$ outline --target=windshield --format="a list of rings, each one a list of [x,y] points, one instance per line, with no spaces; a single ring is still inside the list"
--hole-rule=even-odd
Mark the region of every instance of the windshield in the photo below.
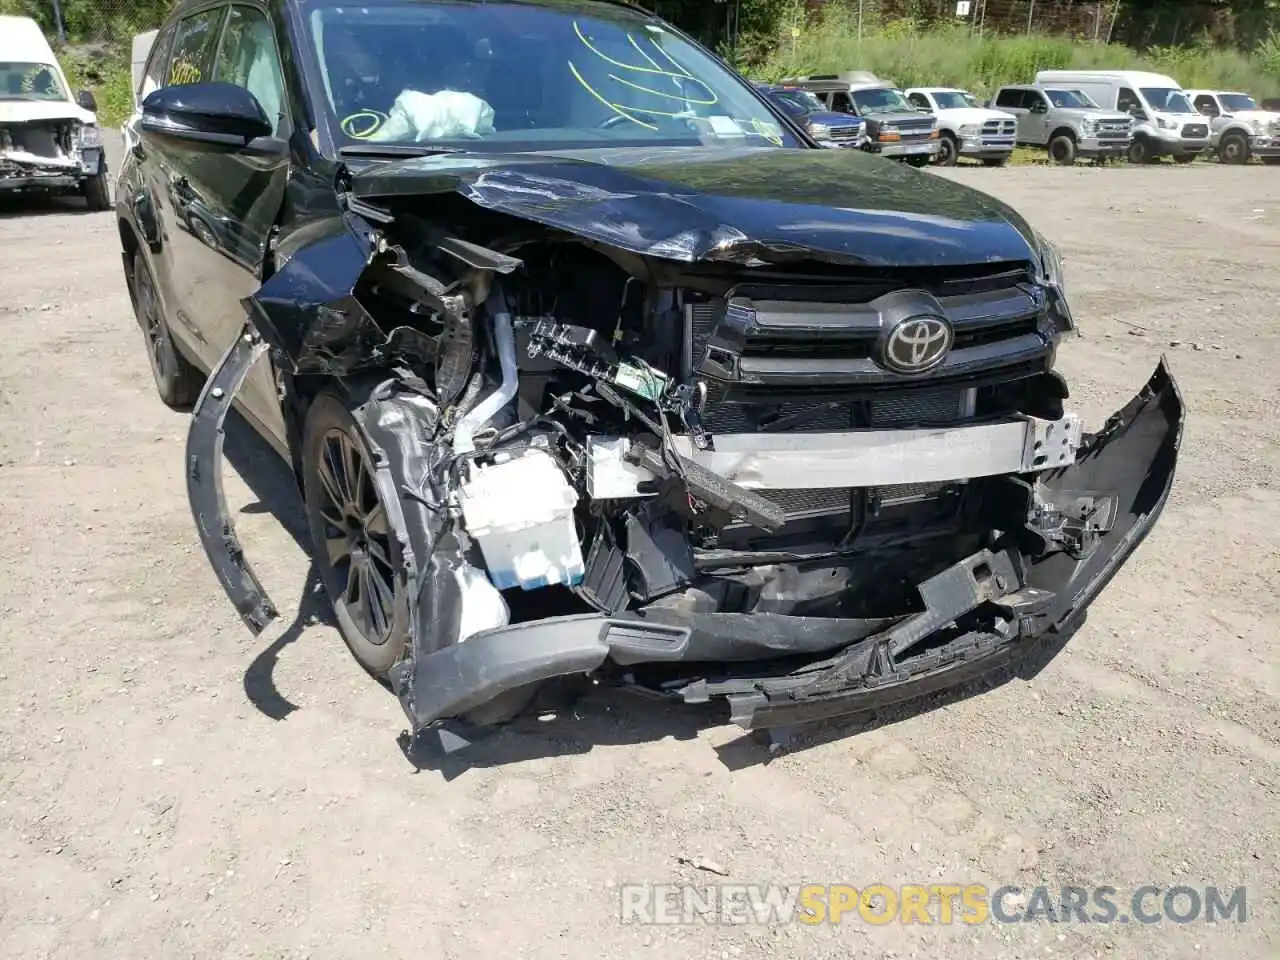
[[[1258,109],[1257,103],[1252,97],[1245,94],[1231,93],[1226,93],[1218,95],[1224,110],[1231,112],[1254,110]]]
[[[1097,109],[1098,105],[1080,90],[1044,90],[1053,106],[1057,108],[1074,108]]]
[[[1177,88],[1140,88],[1143,96],[1154,111],[1180,114],[1195,113],[1194,109],[1182,90]]]
[[[939,109],[962,109],[978,105],[976,99],[964,91],[932,91],[932,96]]]
[[[0,62],[0,100],[24,100],[59,101],[68,99],[55,67],[46,64],[19,62]]]
[[[783,91],[773,91],[772,98],[782,106],[803,112],[824,112],[826,108],[816,95],[808,91],[796,90],[787,90]]]
[[[898,90],[883,88],[874,88],[850,92],[850,96],[856,106],[858,112],[862,114],[878,113],[917,112],[917,108],[910,104]]]
[[[602,146],[698,145],[717,146],[798,146],[753,89],[696,45],[641,11],[588,0],[562,0],[551,7],[514,1],[485,3],[366,0],[354,6],[323,0],[304,0],[303,6],[324,88],[329,125],[338,146],[390,144],[500,151]]]

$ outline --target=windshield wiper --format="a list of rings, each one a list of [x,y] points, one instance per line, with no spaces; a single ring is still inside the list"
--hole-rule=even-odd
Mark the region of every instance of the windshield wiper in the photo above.
[[[350,145],[339,148],[338,153],[343,157],[391,158],[406,157],[421,157],[437,155],[456,154],[468,152],[463,148],[447,146],[426,146],[399,144],[383,144],[381,145]]]

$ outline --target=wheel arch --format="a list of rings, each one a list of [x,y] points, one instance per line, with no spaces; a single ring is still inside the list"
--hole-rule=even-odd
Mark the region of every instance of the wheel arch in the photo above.
[[[1051,142],[1060,136],[1068,136],[1074,143],[1078,143],[1079,137],[1074,128],[1066,124],[1055,127],[1050,134],[1046,143]]]

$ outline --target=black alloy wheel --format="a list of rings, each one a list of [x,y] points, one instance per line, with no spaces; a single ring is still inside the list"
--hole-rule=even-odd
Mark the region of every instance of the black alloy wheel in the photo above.
[[[199,372],[181,353],[174,342],[166,320],[150,269],[141,252],[134,256],[132,270],[129,280],[135,316],[145,338],[149,363],[159,396],[164,403],[175,410],[186,411],[191,409],[199,395],[204,379]]]
[[[303,483],[316,563],[333,606],[339,628],[354,657],[373,675],[381,677],[404,655],[407,633],[407,608],[401,584],[399,548],[374,480],[373,461],[344,402],[334,394],[323,393],[317,397],[307,415],[303,453]]]

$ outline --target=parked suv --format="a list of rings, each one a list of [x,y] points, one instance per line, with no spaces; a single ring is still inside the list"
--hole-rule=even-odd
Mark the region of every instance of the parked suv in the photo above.
[[[1209,126],[1195,110],[1177,81],[1167,76],[1137,71],[1069,70],[1043,70],[1036,74],[1036,85],[1043,87],[1068,87],[1082,91],[1103,108],[1129,114],[1134,120],[1127,156],[1132,163],[1148,163],[1170,155],[1176,162],[1189,163],[1209,148]]]
[[[869,140],[865,149],[883,156],[904,160],[913,166],[924,166],[932,161],[937,152],[939,134],[933,115],[914,106],[890,83],[868,72],[854,71],[841,74],[816,75],[783,80],[784,84],[813,92],[829,109],[865,118]]]
[[[109,183],[101,129],[97,124],[95,97],[83,90],[73,100],[67,79],[37,23],[31,18],[0,15],[0,197],[21,193],[74,194],[84,197],[90,210],[110,209]]]
[[[396,691],[415,732],[452,720],[492,725],[523,709],[546,680],[553,690],[593,680],[685,703],[718,702],[747,729],[867,710],[1016,664],[1029,676],[1067,642],[1092,602],[1157,521],[1173,480],[1184,412],[1166,365],[1096,434],[1083,433],[1055,364],[1057,346],[1074,328],[1062,263],[1053,246],[1010,207],[977,190],[851,150],[825,150],[781,120],[759,91],[684,34],[636,6],[602,2],[273,0],[260,4],[187,0],[162,25],[143,73],[147,94],[128,122],[137,140],[120,169],[117,214],[125,277],[162,400],[194,411],[182,466],[198,535],[219,582],[254,633],[277,615],[242,548],[218,477],[224,419],[234,403],[296,471],[317,569],[353,656]],[[191,228],[178,205],[221,216],[218,232]]]
[[[837,147],[862,148],[868,143],[865,121],[860,117],[828,110],[814,94],[797,88],[764,84],[756,84],[771,102],[804,128],[817,141],[824,146]]]
[[[990,104],[1017,117],[1017,141],[1020,145],[1045,147],[1052,163],[1070,165],[1079,157],[1103,160],[1125,155],[1131,141],[1132,118],[1127,115],[1103,110],[1080,91],[1057,88],[1042,88],[1032,85],[1013,85],[1000,87]]]
[[[973,95],[963,89],[938,87],[934,88],[911,88],[904,92],[911,105],[935,115],[939,132],[939,145],[936,161],[939,165],[952,166],[959,157],[980,160],[985,166],[1002,166],[1007,162],[1016,144],[1017,118],[1009,113],[982,107]]]
[[[1186,94],[1191,100],[1194,107],[1210,124],[1210,144],[1222,162],[1234,164],[1246,163],[1253,155],[1266,164],[1280,164],[1280,111],[1262,109],[1250,95],[1239,92],[1199,90],[1186,90]]]

